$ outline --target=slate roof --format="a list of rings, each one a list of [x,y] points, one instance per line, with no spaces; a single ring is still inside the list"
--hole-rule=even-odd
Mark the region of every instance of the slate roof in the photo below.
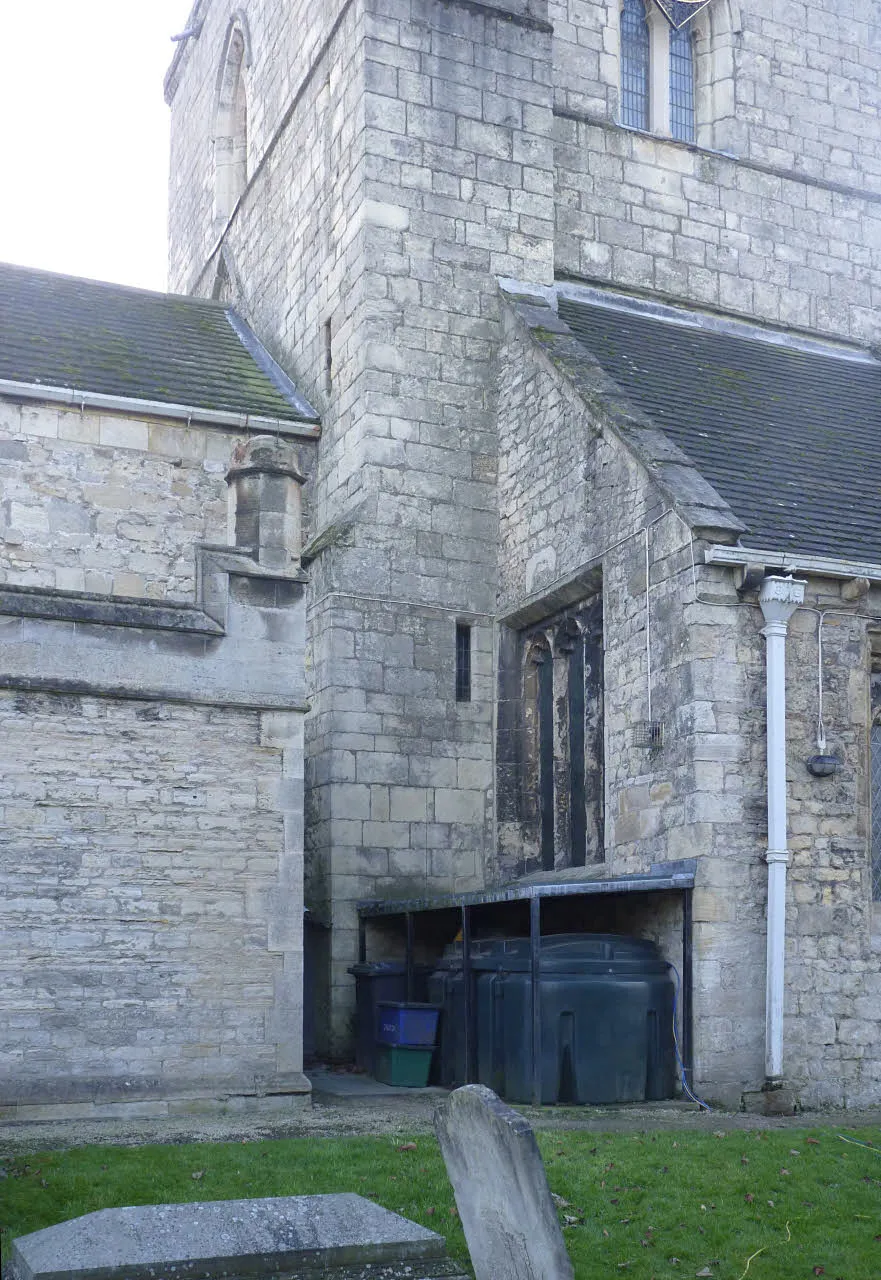
[[[881,562],[881,363],[868,355],[770,333],[766,336],[746,324],[692,316],[688,324],[671,319],[673,308],[637,309],[559,297],[559,316],[629,399],[684,452],[748,528],[739,541],[748,547]]]
[[[293,422],[315,422],[318,416],[240,318],[221,303],[176,295],[152,292],[0,263],[0,379]]]

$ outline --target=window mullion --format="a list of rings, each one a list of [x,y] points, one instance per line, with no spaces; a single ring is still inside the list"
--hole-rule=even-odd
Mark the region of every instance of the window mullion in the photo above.
[[[670,28],[666,19],[657,7],[652,6],[649,17],[650,49],[650,127],[653,132],[666,135],[671,134],[670,101]]]

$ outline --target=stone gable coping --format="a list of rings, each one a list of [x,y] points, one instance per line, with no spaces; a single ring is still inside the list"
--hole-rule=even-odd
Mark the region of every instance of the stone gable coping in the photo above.
[[[535,343],[583,401],[593,420],[600,419],[605,426],[611,429],[652,476],[673,507],[697,536],[724,543],[734,542],[747,529],[730,507],[681,450],[626,397],[546,300],[531,293],[516,294],[502,289],[502,295],[516,321],[528,330]]]

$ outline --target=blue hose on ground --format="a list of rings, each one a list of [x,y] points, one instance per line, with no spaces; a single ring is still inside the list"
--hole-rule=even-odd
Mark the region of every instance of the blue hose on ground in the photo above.
[[[713,1109],[704,1101],[695,1095],[688,1084],[686,1071],[681,1054],[677,1030],[677,1017],[681,979],[675,965],[670,964],[670,968],[675,976],[674,998],[673,1005],[673,1035],[675,1054],[683,1090],[687,1097],[703,1109],[709,1112]]]

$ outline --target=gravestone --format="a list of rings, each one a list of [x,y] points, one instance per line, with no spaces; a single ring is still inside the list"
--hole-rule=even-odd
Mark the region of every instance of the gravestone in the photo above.
[[[485,1086],[469,1085],[455,1091],[435,1112],[435,1127],[459,1211],[477,1280],[573,1280],[573,1272],[535,1138],[529,1124]]]
[[[253,1280],[284,1275],[285,1280],[430,1280],[465,1280],[458,1265],[447,1258],[444,1238],[353,1193],[317,1196],[258,1199],[104,1209],[16,1239],[12,1246],[8,1280],[171,1280]]]

